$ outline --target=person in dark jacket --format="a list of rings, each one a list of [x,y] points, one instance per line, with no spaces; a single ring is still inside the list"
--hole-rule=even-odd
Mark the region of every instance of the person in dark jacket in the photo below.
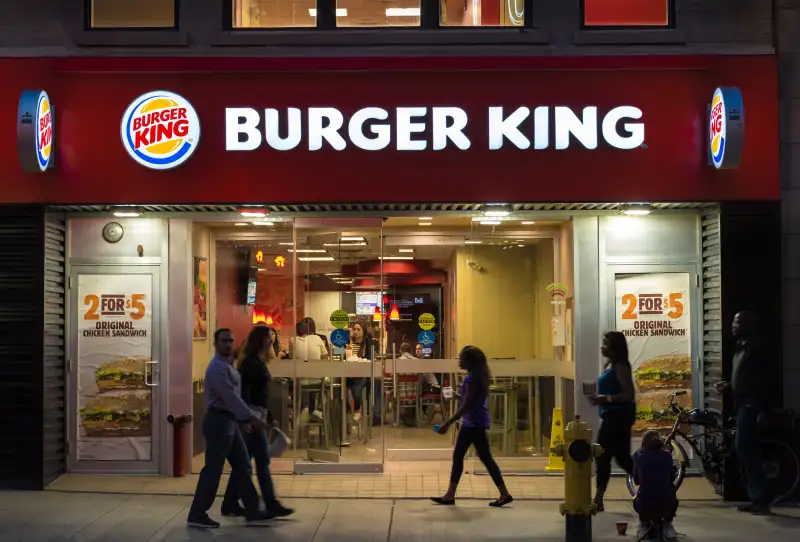
[[[737,345],[733,359],[732,381],[716,383],[716,388],[719,393],[732,392],[736,408],[736,422],[735,451],[741,466],[745,470],[748,494],[751,502],[739,507],[740,511],[760,515],[769,515],[771,511],[768,486],[763,464],[758,427],[758,416],[767,409],[769,396],[767,376],[771,362],[768,345],[757,336],[757,317],[753,312],[743,311],[735,315],[732,326],[732,332],[737,341]]]
[[[677,538],[677,534],[672,523],[677,512],[678,504],[674,482],[676,473],[671,454],[664,449],[664,445],[658,432],[652,430],[646,432],[643,438],[641,449],[636,452],[633,458],[634,464],[633,473],[634,483],[639,486],[637,494],[633,502],[634,509],[639,515],[640,523],[637,537],[640,538],[648,531],[650,519],[663,519],[662,531],[665,538],[669,540]]]
[[[245,441],[251,458],[255,461],[257,477],[267,512],[271,517],[283,517],[293,514],[293,510],[283,506],[277,499],[271,477],[268,437],[268,428],[277,426],[268,409],[270,373],[267,367],[267,361],[277,358],[277,334],[274,328],[266,326],[257,326],[252,329],[240,354],[238,365],[241,380],[242,398],[252,411],[257,412],[267,420],[267,426],[259,428],[248,426],[244,430]],[[236,486],[229,481],[224,497],[221,512],[223,516],[239,516],[245,512],[239,503],[239,492]]]

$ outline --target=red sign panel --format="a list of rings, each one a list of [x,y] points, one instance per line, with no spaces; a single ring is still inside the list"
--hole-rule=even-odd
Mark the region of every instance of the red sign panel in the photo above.
[[[6,149],[14,149],[14,114],[21,88],[47,88],[56,108],[55,169],[39,176],[22,172],[13,151],[0,154],[1,201],[17,203],[176,203],[431,202],[674,201],[721,201],[777,199],[779,195],[776,69],[772,57],[643,57],[565,59],[420,59],[393,71],[389,60],[373,61],[374,70],[280,71],[256,70],[254,59],[242,64],[253,71],[124,71],[125,59],[114,59],[115,71],[43,70],[36,78],[34,70],[0,67],[6,83],[0,90],[0,141]],[[167,91],[186,100],[195,109],[200,130],[180,144],[196,145],[186,162],[171,169],[150,169],[125,151],[123,115],[135,99],[152,91]],[[716,87],[722,85],[740,87],[748,117],[742,162],[738,170],[718,171],[708,164],[707,109]],[[153,161],[168,160],[178,150],[158,144],[144,150]],[[27,74],[21,81],[10,75]]]
[[[665,26],[669,25],[670,0],[584,0],[584,26],[605,26],[609,27],[634,26]]]

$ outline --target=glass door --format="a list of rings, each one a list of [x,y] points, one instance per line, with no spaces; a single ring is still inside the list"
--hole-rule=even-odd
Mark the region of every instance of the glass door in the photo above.
[[[70,273],[70,324],[71,334],[69,358],[70,405],[69,462],[71,471],[158,472],[159,430],[159,391],[160,329],[159,268],[155,266],[74,266]]]
[[[382,219],[361,219],[297,218],[295,222],[293,246],[287,249],[293,260],[295,287],[294,318],[295,326],[288,353],[295,366],[294,392],[296,415],[294,427],[295,472],[382,472],[385,446],[384,422],[387,414],[386,395],[388,391],[386,338],[386,315]]]

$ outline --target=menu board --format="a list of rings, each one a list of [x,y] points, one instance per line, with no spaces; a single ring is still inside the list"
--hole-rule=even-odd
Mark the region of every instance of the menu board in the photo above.
[[[373,316],[375,309],[379,304],[381,294],[378,292],[356,292],[356,315],[365,316]]]
[[[112,461],[150,461],[152,453],[151,404],[151,389],[148,385],[147,365],[152,360],[152,276],[148,274],[112,275],[80,274],[78,280],[78,329],[77,352],[78,388],[78,413],[77,460]]]
[[[650,273],[641,274],[617,275],[615,282],[616,302],[616,328],[626,336],[637,395],[637,411],[634,432],[641,433],[649,429],[667,430],[672,427],[675,417],[668,406],[673,392],[682,390],[687,393],[679,397],[679,404],[686,408],[691,407],[692,373],[691,352],[690,273]]]

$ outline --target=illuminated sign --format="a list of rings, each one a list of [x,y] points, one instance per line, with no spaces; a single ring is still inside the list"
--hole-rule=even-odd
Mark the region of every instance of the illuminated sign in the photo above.
[[[257,263],[263,263],[263,252],[260,250],[259,249],[256,253],[255,258]]]
[[[47,93],[42,90],[27,90],[22,92],[18,107],[17,130],[17,139],[19,160],[23,170],[30,172],[42,172],[52,165],[54,117],[52,105]]]
[[[709,148],[712,163],[716,169],[733,169],[739,166],[742,156],[744,133],[744,109],[742,96],[739,89],[732,87],[720,87],[715,90],[712,100],[709,115]]]
[[[252,151],[264,145],[277,151],[287,151],[300,148],[304,135],[308,151],[317,151],[326,146],[341,152],[349,146],[368,151],[391,149],[403,151],[443,150],[450,147],[468,151],[472,144],[466,133],[469,120],[466,110],[458,107],[398,107],[391,111],[380,107],[368,107],[357,110],[348,118],[338,109],[331,107],[312,107],[305,110],[290,107],[284,112],[269,108],[260,111],[252,108],[225,108],[226,151]],[[569,148],[573,139],[587,149],[597,149],[600,141],[611,147],[622,150],[636,149],[644,144],[645,130],[641,109],[631,106],[621,106],[602,112],[595,106],[588,106],[577,112],[566,106],[540,106],[533,109],[524,106],[511,110],[500,107],[488,107],[488,143],[490,151],[506,147],[541,150],[550,149],[563,150]],[[430,132],[430,144],[423,132]]]
[[[189,159],[196,149],[200,138],[200,122],[195,110],[189,101],[177,94],[167,91],[155,91],[141,95],[133,101],[124,113],[121,124],[121,138],[125,149],[136,162],[150,169],[165,170],[179,166]]]
[[[286,261],[284,257],[279,255],[274,258],[274,262],[276,266],[276,267],[283,268],[285,267],[285,263]]]

